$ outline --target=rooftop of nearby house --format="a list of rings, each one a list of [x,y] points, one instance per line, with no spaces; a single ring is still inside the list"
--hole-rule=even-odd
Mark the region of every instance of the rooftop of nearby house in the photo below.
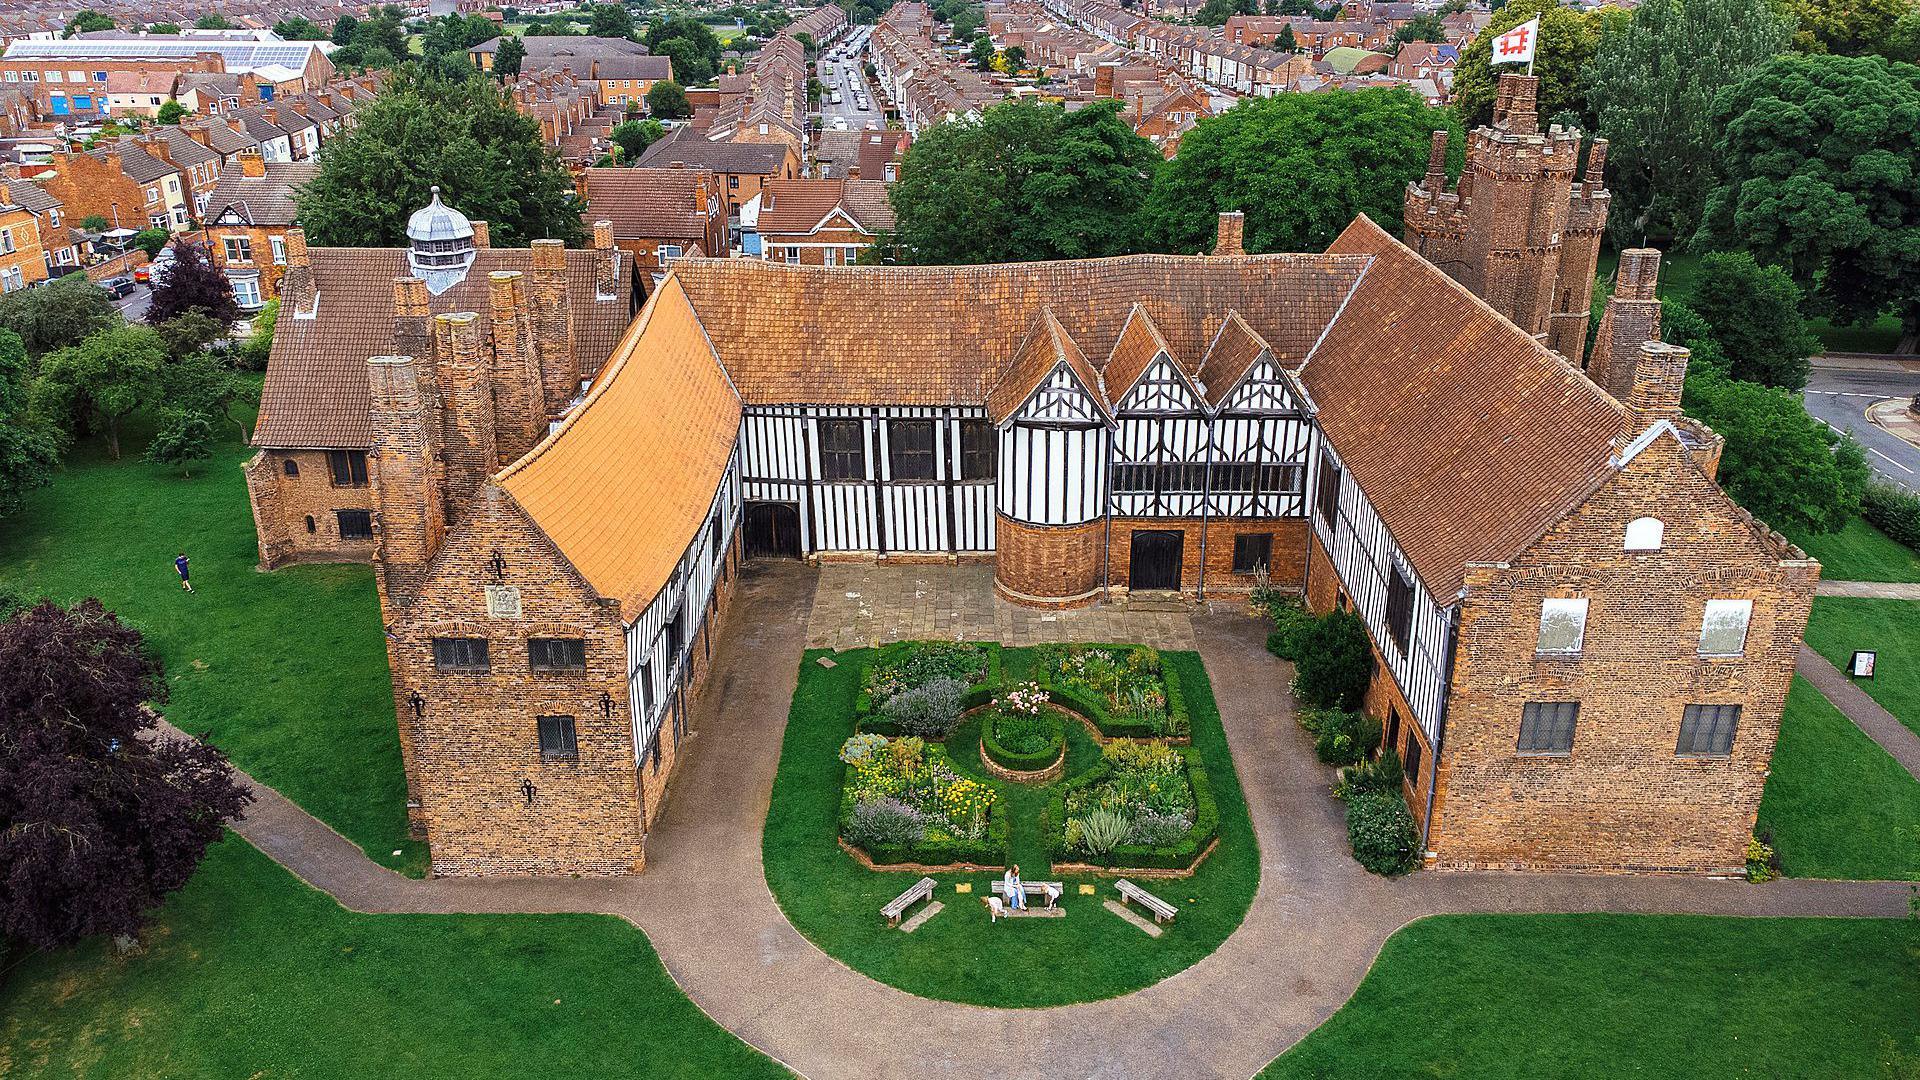
[[[772,176],[780,172],[793,152],[785,143],[746,143],[710,140],[685,128],[680,128],[650,146],[635,164],[640,167],[667,167],[677,162],[691,168],[702,168],[721,173]]]
[[[294,224],[297,211],[295,197],[299,187],[312,179],[318,172],[317,163],[310,161],[291,163],[264,163],[265,175],[258,177],[247,176],[240,169],[230,169],[223,173],[208,196],[204,217],[212,224],[230,212],[243,223],[260,226],[289,226]]]
[[[770,180],[763,187],[757,228],[763,234],[805,234],[823,226],[834,227],[830,220],[837,211],[862,232],[871,234],[894,228],[894,215],[887,196],[887,185],[881,180],[826,178]]]
[[[710,196],[720,193],[716,174],[703,169],[643,168],[597,168],[585,170],[582,188],[588,205],[583,216],[589,221],[607,220],[612,223],[616,239],[705,237],[710,220],[697,195],[703,180]]]

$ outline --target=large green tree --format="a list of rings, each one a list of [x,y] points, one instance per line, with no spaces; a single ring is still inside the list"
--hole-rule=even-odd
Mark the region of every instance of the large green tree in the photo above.
[[[19,336],[30,356],[38,356],[53,350],[77,344],[93,333],[121,321],[110,296],[82,273],[76,272],[34,288],[0,294],[0,328]]]
[[[1609,7],[1598,12],[1580,12],[1560,5],[1559,0],[1512,0],[1493,13],[1490,23],[1462,48],[1456,70],[1452,102],[1468,128],[1490,123],[1498,75],[1526,72],[1525,64],[1491,64],[1493,38],[1538,16],[1542,20],[1533,72],[1539,79],[1538,112],[1542,121],[1572,118],[1591,128],[1591,117],[1583,90],[1583,73],[1594,56],[1603,23],[1610,19],[1625,19],[1625,13]]]
[[[1139,250],[1138,217],[1161,159],[1157,150],[1119,118],[1119,101],[1090,103],[1072,114],[1055,104],[1010,101],[990,107],[976,120],[953,120],[931,128],[909,148],[899,180],[889,189],[904,259],[923,264],[974,263],[1097,257]]]
[[[633,39],[637,32],[631,16],[623,5],[618,3],[603,3],[592,6],[588,30],[589,36]]]
[[[1585,91],[1600,135],[1609,140],[1608,183],[1614,196],[1609,225],[1614,240],[1623,246],[1690,237],[1698,225],[1713,178],[1711,159],[1701,151],[1713,142],[1712,116],[1715,94],[1787,46],[1793,26],[1772,0],[1645,0],[1627,20],[1611,23],[1603,30],[1595,55],[1585,74]]]
[[[112,30],[116,28],[116,23],[112,18],[100,12],[89,10],[80,10],[68,23],[63,36],[71,38],[74,34]]]
[[[328,36],[328,32],[304,16],[294,16],[274,24],[272,30],[275,35],[288,41],[303,40],[325,40]]]
[[[1841,529],[1857,512],[1869,475],[1863,452],[1852,440],[1843,440],[1806,412],[1797,394],[1704,371],[1687,378],[1684,411],[1708,424],[1726,440],[1718,475],[1720,483],[1736,501],[1775,528],[1830,532]]]
[[[527,52],[520,36],[503,36],[496,50],[493,63],[492,72],[497,76],[505,78],[519,75]]]
[[[1242,102],[1219,116],[1203,120],[1182,139],[1179,154],[1161,170],[1145,212],[1147,241],[1156,250],[1192,252],[1210,248],[1220,211],[1245,212],[1245,245],[1250,252],[1321,250],[1362,212],[1393,230],[1402,216],[1406,184],[1424,175],[1432,130],[1452,130],[1452,169],[1457,175],[1464,142],[1458,121],[1445,110],[1432,108],[1403,88],[1379,88],[1332,94],[1290,94]]]
[[[1920,343],[1920,68],[1872,57],[1784,55],[1770,60],[1718,95],[1710,123],[1719,136],[1714,149],[1718,183],[1709,195],[1699,239],[1709,245],[1752,251],[1761,262],[1784,266],[1807,294],[1808,312],[1848,323],[1870,321],[1891,310],[1904,320],[1900,350],[1912,353]]]
[[[650,87],[646,96],[648,111],[651,116],[663,119],[678,119],[690,117],[694,111],[684,90],[676,81],[662,80]]]
[[[1800,309],[1803,294],[1785,271],[1777,267],[1758,265],[1748,252],[1707,254],[1690,293],[1691,308],[1711,329],[1711,335],[1727,358],[1730,377],[1797,392],[1805,385],[1809,371],[1809,358],[1821,344],[1808,328]]]
[[[706,24],[686,16],[661,21],[649,29],[644,42],[654,54],[670,56],[672,63],[674,80],[683,86],[699,85],[711,80],[717,72],[721,48],[718,38]]]
[[[29,369],[27,351],[19,336],[8,330],[0,329],[0,516],[17,508],[25,492],[49,483],[59,455],[59,441],[55,430],[29,411],[28,373]]]
[[[358,113],[352,130],[322,145],[318,173],[297,195],[300,215],[312,243],[329,246],[388,247],[404,245],[407,218],[430,201],[430,187],[439,186],[446,200],[471,218],[489,221],[493,242],[501,246],[524,246],[535,238],[558,238],[577,245],[582,238],[579,208],[568,173],[542,141],[537,121],[517,111],[492,80],[457,82],[402,77]]]
[[[163,338],[150,327],[125,325],[96,333],[79,344],[52,352],[41,360],[40,375],[31,392],[36,414],[65,422],[71,430],[96,429],[105,436],[110,455],[117,460],[121,455],[119,435],[122,423],[138,409],[157,402],[162,393],[161,374],[169,359]]]
[[[1794,37],[1795,44],[1807,52],[1852,55],[1878,51],[1895,28],[1902,15],[1914,9],[1912,0],[1782,0],[1785,11],[1798,22],[1799,28]]]

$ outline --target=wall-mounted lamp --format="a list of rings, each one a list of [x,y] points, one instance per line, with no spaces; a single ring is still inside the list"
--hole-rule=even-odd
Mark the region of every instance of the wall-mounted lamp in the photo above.
[[[504,556],[497,548],[491,555],[489,565],[496,579],[504,579],[506,564]]]
[[[609,692],[603,691],[602,695],[601,704],[604,717],[610,720],[613,715],[614,702]]]
[[[521,787],[523,796],[526,803],[529,807],[533,804],[536,793],[536,788],[529,779],[523,779]]]
[[[426,705],[426,701],[416,688],[410,692],[407,700],[417,719],[423,718]]]

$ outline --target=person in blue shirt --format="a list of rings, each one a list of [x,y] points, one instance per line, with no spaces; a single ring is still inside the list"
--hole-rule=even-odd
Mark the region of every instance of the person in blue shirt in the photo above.
[[[179,552],[174,562],[174,566],[181,582],[184,591],[189,593],[194,592],[189,577],[189,560],[185,552]]]

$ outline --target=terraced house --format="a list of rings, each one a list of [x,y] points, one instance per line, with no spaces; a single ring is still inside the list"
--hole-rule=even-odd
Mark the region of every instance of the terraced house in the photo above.
[[[1367,701],[1402,754],[1430,865],[1709,873],[1742,865],[1818,566],[1729,501],[1714,483],[1720,439],[1679,413],[1686,351],[1658,342],[1657,253],[1630,252],[1586,367],[1549,344],[1576,341],[1553,316],[1563,253],[1550,251],[1577,205],[1604,195],[1592,173],[1577,199],[1560,165],[1499,176],[1534,189],[1513,229],[1464,228],[1448,259],[1458,268],[1508,261],[1486,238],[1523,247],[1549,282],[1509,290],[1510,276],[1447,273],[1363,216],[1323,254],[1244,255],[1239,215],[1223,215],[1214,254],[961,267],[818,267],[754,260],[678,259],[601,365],[583,350],[556,369],[544,347],[556,311],[584,326],[583,306],[534,303],[516,273],[475,260],[448,208],[431,207],[409,252],[327,255],[398,271],[390,324],[338,342],[289,303],[269,374],[263,446],[319,419],[350,431],[365,459],[364,539],[377,565],[413,813],[440,873],[622,873],[638,871],[742,557],[991,563],[1001,596],[1034,607],[1247,594],[1259,580],[1359,614],[1374,644],[1377,671]],[[1487,182],[1488,152],[1542,161],[1519,87],[1476,143],[1459,212],[1507,190]],[[339,275],[322,280],[316,252],[317,313],[375,308]],[[258,517],[271,520],[264,482],[294,457],[277,450],[250,465]],[[325,404],[302,396],[325,369]]]

